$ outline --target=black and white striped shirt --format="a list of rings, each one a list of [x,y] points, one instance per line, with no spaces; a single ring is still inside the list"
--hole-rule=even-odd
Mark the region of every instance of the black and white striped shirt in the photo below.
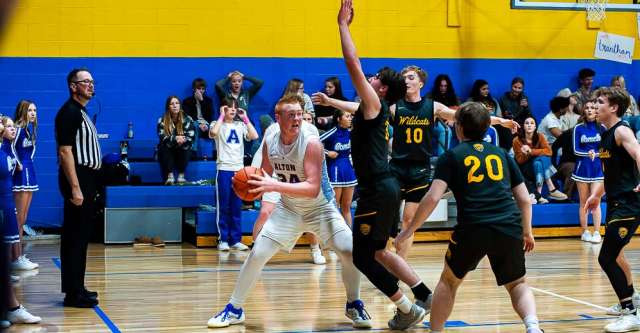
[[[73,99],[69,99],[61,108],[56,116],[55,123],[56,141],[58,146],[71,146],[76,165],[87,167],[96,170],[101,169],[101,159],[102,157],[96,127],[88,116],[83,106]]]

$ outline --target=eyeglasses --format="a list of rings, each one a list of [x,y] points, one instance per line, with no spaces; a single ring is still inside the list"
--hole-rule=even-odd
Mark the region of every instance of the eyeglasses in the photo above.
[[[80,83],[90,85],[95,85],[96,82],[94,80],[84,79],[86,80],[74,81],[73,82],[73,83],[80,84]]]

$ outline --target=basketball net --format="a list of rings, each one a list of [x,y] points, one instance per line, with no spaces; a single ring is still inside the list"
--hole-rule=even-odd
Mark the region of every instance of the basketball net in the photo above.
[[[606,17],[605,11],[607,2],[607,0],[584,0],[585,5],[586,3],[587,19],[589,21],[598,22],[602,22]]]

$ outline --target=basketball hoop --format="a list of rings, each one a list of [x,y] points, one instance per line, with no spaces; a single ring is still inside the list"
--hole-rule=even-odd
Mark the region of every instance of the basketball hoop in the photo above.
[[[588,21],[598,22],[602,22],[606,18],[605,9],[606,11],[607,0],[583,0],[586,6],[587,16]]]

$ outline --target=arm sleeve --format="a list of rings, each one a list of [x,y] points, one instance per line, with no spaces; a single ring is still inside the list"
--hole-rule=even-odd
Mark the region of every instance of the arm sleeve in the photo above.
[[[572,138],[573,136],[573,151],[574,155],[579,156],[589,156],[588,151],[585,151],[581,145],[580,138],[584,128],[584,126],[579,125],[574,128]]]
[[[228,77],[226,77],[221,79],[216,82],[215,87],[216,94],[217,94],[219,99],[222,100],[226,95],[225,85],[227,85],[229,80]]]
[[[71,146],[75,145],[75,139],[82,122],[82,117],[81,113],[75,113],[67,112],[63,111],[56,119],[55,123],[56,130],[56,134],[57,142],[59,146]]]
[[[157,128],[157,130],[160,141],[161,144],[165,144],[165,145],[170,143],[175,142],[175,136],[173,133],[170,135],[165,135],[164,126],[163,122],[162,121],[162,117],[158,119]]]
[[[537,148],[532,148],[531,156],[552,156],[552,153],[551,148],[546,139],[541,133],[537,133],[539,138]]]
[[[11,150],[13,154],[15,157],[16,161],[19,166],[22,166],[22,162],[20,161],[20,157],[17,152],[16,146],[21,140],[22,142],[21,136],[24,136],[24,129],[20,127],[16,126],[17,128],[17,132],[16,137],[11,143]]]
[[[521,149],[523,145],[518,137],[515,137],[513,141],[513,149],[515,156],[515,158],[518,164],[524,164],[529,158],[526,154],[522,153]]]
[[[184,119],[183,127],[184,129],[184,134],[187,142],[192,144],[195,140],[195,131],[194,122],[192,118],[188,116],[187,115]]]
[[[248,76],[244,76],[244,78],[252,83],[252,87],[248,88],[249,99],[253,98],[258,92],[262,87],[264,83],[263,81],[254,77]]]

